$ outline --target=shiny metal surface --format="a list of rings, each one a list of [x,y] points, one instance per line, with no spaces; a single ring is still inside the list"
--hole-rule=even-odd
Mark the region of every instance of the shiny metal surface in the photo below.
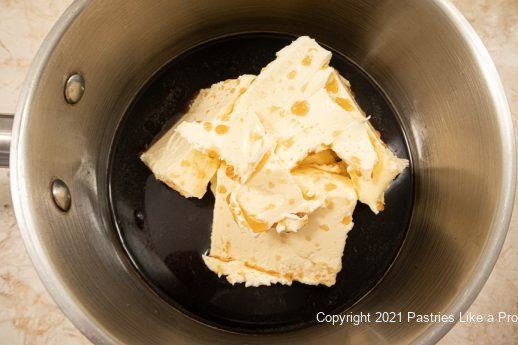
[[[66,101],[70,104],[74,104],[78,103],[81,99],[84,93],[85,89],[85,82],[84,77],[80,74],[76,73],[68,77],[65,84],[64,93]]]
[[[71,206],[72,201],[70,191],[67,185],[63,181],[59,179],[55,179],[51,185],[51,195],[52,199],[55,204],[60,210],[64,212],[68,212]]]
[[[397,260],[378,286],[349,311],[354,313],[384,311],[453,314],[466,310],[477,295],[492,269],[505,237],[511,213],[516,179],[516,156],[510,114],[498,76],[489,55],[470,26],[448,1],[378,0],[330,1],[320,2],[287,0],[155,1],[98,1],[78,0],[73,4],[50,34],[33,65],[16,116],[11,158],[11,182],[16,215],[29,253],[49,291],[74,323],[96,344],[294,344],[385,344],[434,343],[446,333],[454,323],[377,323],[337,326],[326,324],[290,333],[256,337],[226,332],[205,326],[189,319],[160,299],[137,276],[115,236],[107,202],[106,176],[109,152],[116,127],[132,98],[151,75],[173,57],[203,41],[216,37],[240,32],[270,31],[309,35],[347,55],[367,71],[387,94],[399,114],[413,152],[416,181],[416,201],[408,236]],[[63,98],[63,86],[69,71],[81,71],[91,86],[79,104],[71,108]],[[75,204],[66,215],[58,210],[48,196],[48,183],[56,175],[68,182]]]
[[[0,167],[8,167],[9,163],[9,158],[11,138],[11,133],[13,122],[13,115],[0,114]]]

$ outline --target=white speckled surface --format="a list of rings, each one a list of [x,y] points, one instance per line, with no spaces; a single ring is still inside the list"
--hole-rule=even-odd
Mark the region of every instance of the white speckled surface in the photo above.
[[[0,344],[12,345],[25,344],[89,344],[88,340],[78,332],[53,302],[39,280],[26,254],[14,219],[9,188],[8,169],[0,169]],[[0,0],[0,113],[10,113],[14,112],[21,85],[33,57],[47,32],[71,1],[67,0]],[[513,114],[513,121],[516,129],[518,121],[518,0],[453,0],[455,4],[472,24],[488,48],[499,70]],[[473,314],[496,314],[501,311],[518,315],[518,224],[517,213],[515,211],[510,230],[501,255],[489,280],[470,310]],[[440,341],[440,345],[459,344],[518,344],[518,323],[464,323],[455,325],[453,330]]]

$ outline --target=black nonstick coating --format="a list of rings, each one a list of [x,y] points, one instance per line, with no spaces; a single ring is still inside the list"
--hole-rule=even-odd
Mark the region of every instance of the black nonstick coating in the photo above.
[[[364,204],[358,204],[354,214],[355,226],[348,236],[343,261],[343,267],[333,287],[311,286],[295,283],[291,286],[249,287],[239,284],[233,286],[207,269],[200,255],[209,249],[214,198],[209,191],[202,200],[184,198],[154,178],[150,171],[139,159],[139,155],[161,130],[175,122],[197,91],[219,81],[245,74],[258,74],[262,67],[275,58],[275,52],[291,42],[294,37],[274,34],[243,34],[213,41],[202,45],[173,60],[153,77],[136,98],[120,124],[112,152],[109,180],[111,203],[115,223],[125,250],[144,280],[165,300],[188,315],[202,322],[233,331],[259,333],[285,331],[314,324],[317,312],[334,313],[344,311],[368,293],[384,275],[395,258],[404,240],[412,209],[413,183],[411,168],[404,171],[386,194],[386,208],[381,214],[375,216]],[[371,118],[371,122],[382,134],[382,138],[398,156],[409,159],[409,152],[405,138],[394,111],[384,94],[366,73],[340,53],[333,51],[332,66],[338,69],[350,81],[358,102]]]

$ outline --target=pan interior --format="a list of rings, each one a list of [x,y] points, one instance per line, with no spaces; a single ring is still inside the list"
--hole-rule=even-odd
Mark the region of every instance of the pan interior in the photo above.
[[[291,42],[294,37],[278,34],[243,34],[214,40],[196,47],[174,59],[154,75],[135,99],[120,124],[111,156],[109,176],[110,199],[113,217],[122,244],[143,280],[166,301],[189,316],[207,324],[233,331],[259,333],[284,331],[308,326],[316,322],[315,316],[318,312],[333,313],[343,312],[369,292],[383,276],[394,260],[404,240],[412,210],[413,190],[412,168],[405,170],[386,193],[386,209],[376,216],[364,204],[358,204],[354,214],[355,226],[348,236],[343,259],[343,267],[333,287],[311,286],[295,283],[291,286],[249,287],[239,284],[233,286],[206,268],[200,256],[209,249],[214,198],[209,191],[203,199],[186,199],[155,179],[147,167],[139,160],[139,156],[156,135],[179,119],[187,104],[199,90],[219,81],[245,74],[258,74],[263,67],[275,58],[275,52]],[[358,102],[371,118],[371,122],[382,134],[382,138],[399,157],[410,159],[408,146],[395,112],[385,95],[368,75],[341,53],[334,51],[331,65],[350,81]]]

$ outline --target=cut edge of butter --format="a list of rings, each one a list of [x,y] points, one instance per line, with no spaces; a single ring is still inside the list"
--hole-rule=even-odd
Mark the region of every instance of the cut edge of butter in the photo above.
[[[228,282],[233,285],[237,283],[244,283],[246,287],[270,286],[274,284],[291,285],[293,280],[283,276],[276,272],[272,272],[258,267],[252,267],[238,260],[223,260],[219,258],[203,255],[202,257],[205,263],[210,270],[216,273],[218,277],[225,276]]]

